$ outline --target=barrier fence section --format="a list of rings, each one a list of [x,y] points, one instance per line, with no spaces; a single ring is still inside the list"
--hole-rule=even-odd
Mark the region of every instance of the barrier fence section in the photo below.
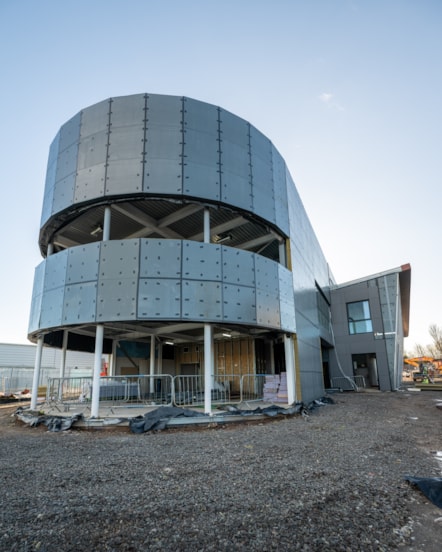
[[[266,381],[267,374],[246,374],[241,377],[241,402],[248,402],[262,400],[264,396],[264,385]]]
[[[99,401],[108,403],[114,406],[120,405],[124,406],[129,404],[168,405],[172,405],[172,375],[139,375],[137,376],[108,376],[100,377]],[[48,383],[46,399],[49,403],[59,403],[67,405],[80,404],[84,405],[92,401],[92,377],[78,377],[76,378],[50,378]]]
[[[0,370],[0,391],[6,395],[21,393],[26,390],[31,390],[33,382],[34,367],[2,367]],[[40,386],[46,386],[48,379],[58,371],[54,368],[50,368],[42,367],[40,374]]]
[[[355,385],[358,389],[366,387],[366,382],[364,376],[349,376],[345,377],[335,377],[331,378],[332,387],[340,388],[344,391],[355,391]]]
[[[100,376],[99,402],[111,406],[143,405],[150,406],[169,406],[174,405],[184,407],[204,405],[204,399],[205,387],[203,374],[172,376],[168,374],[160,375],[151,375],[119,376]],[[262,400],[264,395],[264,386],[267,374],[218,374],[211,377],[211,402],[215,404],[238,403]],[[46,397],[47,402],[67,405],[81,405],[86,406],[92,401],[92,377],[70,377],[68,378],[49,378]]]

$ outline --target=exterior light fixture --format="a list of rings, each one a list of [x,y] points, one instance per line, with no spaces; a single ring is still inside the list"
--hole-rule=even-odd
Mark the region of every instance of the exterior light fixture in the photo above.
[[[103,229],[101,224],[98,224],[90,233],[90,235],[95,236],[101,233],[102,233]]]
[[[213,242],[219,244],[227,242],[232,240],[232,235],[228,234],[219,234],[221,235],[217,235],[213,236]]]
[[[166,345],[168,345],[173,346],[174,344],[174,342],[170,340],[168,340],[163,343]]]

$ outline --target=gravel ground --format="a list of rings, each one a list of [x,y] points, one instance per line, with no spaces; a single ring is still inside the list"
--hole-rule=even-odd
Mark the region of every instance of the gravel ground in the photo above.
[[[319,407],[307,419],[297,415],[289,418],[198,429],[171,429],[156,433],[133,434],[127,429],[79,430],[51,433],[43,426],[32,428],[17,421],[10,415],[16,408],[1,408],[0,413],[0,441],[1,493],[0,550],[9,552],[96,551],[297,551],[387,551],[392,550],[440,552],[442,539],[442,510],[431,504],[422,493],[404,481],[404,474],[439,478],[442,469],[436,458],[436,451],[442,451],[441,419],[442,411],[436,408],[436,399],[442,400],[442,393],[401,391],[396,393],[346,393],[333,395],[336,404]]]

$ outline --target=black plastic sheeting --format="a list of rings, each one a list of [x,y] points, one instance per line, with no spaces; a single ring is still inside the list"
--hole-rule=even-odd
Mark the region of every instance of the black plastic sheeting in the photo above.
[[[129,424],[130,430],[134,433],[142,433],[150,431],[160,431],[166,428],[171,419],[181,417],[192,417],[207,418],[207,423],[217,420],[207,414],[193,410],[176,407],[161,407],[157,409],[147,413],[143,416],[139,416],[129,420]],[[252,409],[241,409],[233,405],[224,405],[219,407],[220,410],[228,415],[235,415],[244,417],[258,415],[262,415],[270,417],[283,416],[289,416],[297,414],[308,415],[308,411],[327,404],[335,404],[332,399],[325,397],[311,403],[306,407],[303,402],[296,403],[292,406],[287,408],[275,405],[271,405],[267,407]]]
[[[421,477],[405,476],[405,480],[418,487],[421,492],[434,504],[440,508],[442,508],[442,478],[427,478]]]
[[[181,417],[209,417],[205,414],[197,411],[176,407],[161,407],[152,411],[148,412],[143,416],[136,417],[129,420],[129,427],[131,432],[136,433],[144,433],[150,431],[159,431],[165,429],[171,419]]]
[[[164,406],[148,412],[142,416],[138,416],[134,418],[119,418],[105,421],[104,425],[117,425],[123,422],[129,421],[129,428],[132,433],[144,433],[150,431],[161,431],[167,427],[171,419],[178,418],[206,418],[208,424],[216,420],[213,416],[194,410],[170,406]],[[300,414],[306,417],[312,409],[329,404],[335,404],[331,398],[323,397],[306,405],[300,402],[288,407],[283,407],[275,405],[253,409],[241,409],[233,405],[224,405],[220,408],[220,417],[224,415],[245,417],[259,415],[273,417]],[[33,427],[44,425],[52,432],[69,430],[76,422],[85,420],[83,414],[76,414],[70,417],[39,414],[19,407],[14,414],[20,421]]]
[[[64,431],[69,429],[78,421],[83,419],[83,414],[77,414],[70,417],[42,415],[37,415],[31,412],[27,412],[20,408],[15,412],[15,416],[21,421],[33,427],[36,427],[40,425],[45,425],[48,429],[48,431],[55,432]]]

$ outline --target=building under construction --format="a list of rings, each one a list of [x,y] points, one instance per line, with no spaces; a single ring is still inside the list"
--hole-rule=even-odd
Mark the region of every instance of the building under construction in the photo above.
[[[209,412],[217,390],[224,389],[231,399],[247,386],[260,395],[271,386],[282,402],[309,401],[322,395],[326,387],[364,385],[392,390],[398,387],[402,371],[403,338],[408,332],[410,269],[407,265],[340,286],[335,282],[286,164],[272,142],[250,123],[219,107],[184,97],[142,94],[111,98],[82,110],[62,126],[50,147],[39,239],[43,261],[36,267],[28,338],[37,345],[35,381],[39,378],[39,357],[44,346],[95,353],[91,386],[92,416],[97,416],[102,378],[145,376],[145,386],[137,390],[137,398],[151,397],[165,378],[198,378],[199,396]],[[111,359],[103,374],[103,354]]]

